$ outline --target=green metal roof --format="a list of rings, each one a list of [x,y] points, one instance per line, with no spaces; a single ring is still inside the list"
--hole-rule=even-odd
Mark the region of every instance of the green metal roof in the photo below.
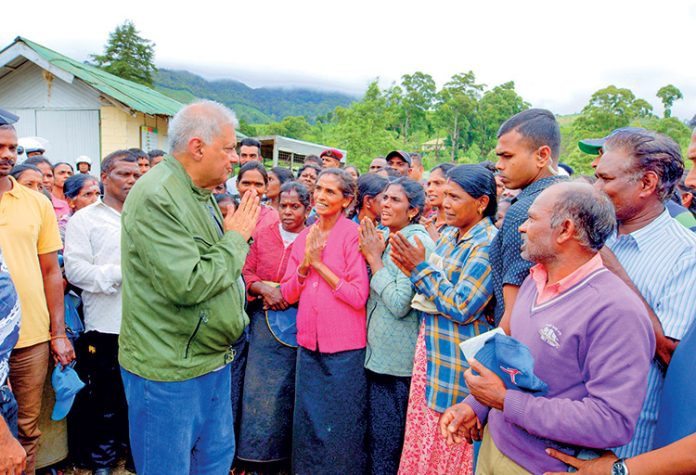
[[[22,37],[17,37],[14,43],[21,42],[30,48],[46,61],[78,78],[104,94],[136,111],[151,115],[161,115],[172,116],[182,108],[183,104],[148,87],[116,76],[94,66],[82,63]]]

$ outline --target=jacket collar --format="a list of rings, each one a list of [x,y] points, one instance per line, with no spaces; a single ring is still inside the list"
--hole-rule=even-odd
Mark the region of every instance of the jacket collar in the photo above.
[[[198,200],[205,201],[211,197],[213,191],[206,189],[197,187],[193,182],[190,176],[186,171],[181,163],[175,158],[172,156],[166,155],[162,163],[166,164],[171,170],[174,176],[176,177],[184,183],[191,189]]]

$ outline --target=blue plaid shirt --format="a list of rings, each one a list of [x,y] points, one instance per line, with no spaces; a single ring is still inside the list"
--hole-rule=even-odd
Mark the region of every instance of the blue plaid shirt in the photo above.
[[[493,286],[489,250],[489,245],[498,231],[489,218],[485,218],[463,236],[459,237],[459,229],[447,228],[439,238],[434,254],[443,258],[441,270],[427,262],[419,264],[412,273],[411,280],[417,291],[435,304],[439,314],[423,314],[425,321],[425,338],[427,353],[427,375],[426,398],[429,407],[441,413],[448,407],[463,400],[469,394],[462,374],[467,366],[458,344],[468,338],[489,330],[490,326],[484,312],[493,295]]]

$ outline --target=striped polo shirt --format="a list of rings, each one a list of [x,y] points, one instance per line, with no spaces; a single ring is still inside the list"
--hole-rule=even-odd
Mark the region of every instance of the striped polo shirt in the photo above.
[[[680,224],[666,210],[649,224],[638,230],[626,235],[612,235],[606,244],[614,253],[637,288],[659,318],[666,336],[679,340],[685,335],[696,316],[696,235]],[[653,437],[658,414],[664,378],[664,371],[657,360],[653,360],[648,377],[648,390],[632,441],[615,450],[617,456],[627,458],[649,451],[653,449]]]

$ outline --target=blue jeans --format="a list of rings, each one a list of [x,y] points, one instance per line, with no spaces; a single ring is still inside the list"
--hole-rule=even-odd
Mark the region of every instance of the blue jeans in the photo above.
[[[8,385],[6,384],[0,386],[0,417],[3,417],[13,437],[18,438],[18,429],[17,425],[18,419],[18,405]]]
[[[243,384],[246,370],[246,365],[248,349],[249,326],[247,326],[238,340],[233,345],[234,357],[233,361],[229,364],[231,376],[231,402],[234,424],[235,436],[239,437],[240,430],[242,397]]]
[[[227,367],[189,380],[173,382],[157,382],[140,377],[121,368],[128,409],[131,449],[138,475],[163,474],[228,474],[234,457],[235,445],[232,410],[230,402],[231,394],[231,370]]]

